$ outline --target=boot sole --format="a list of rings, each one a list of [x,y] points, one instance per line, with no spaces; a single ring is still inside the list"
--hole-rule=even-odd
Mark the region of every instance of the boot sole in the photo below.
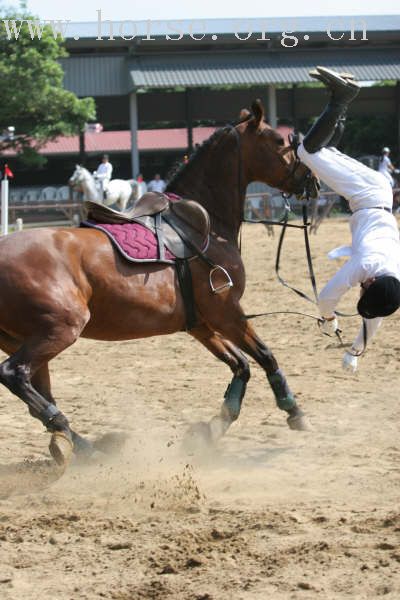
[[[345,86],[353,88],[358,88],[360,87],[357,82],[342,77],[337,73],[331,70],[321,66],[317,66],[316,70],[319,74],[328,83],[338,84],[339,83]]]
[[[342,79],[349,80],[353,81],[355,76],[351,73],[347,72],[340,72],[339,75]],[[322,82],[324,82],[323,78],[317,70],[312,70],[308,72],[310,73],[309,74],[312,78],[317,79]]]

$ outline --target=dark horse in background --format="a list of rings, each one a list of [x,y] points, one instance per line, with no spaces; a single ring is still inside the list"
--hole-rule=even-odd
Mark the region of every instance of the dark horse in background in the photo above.
[[[65,229],[46,228],[12,234],[0,240],[0,348],[10,356],[0,366],[0,382],[27,404],[31,414],[40,420],[51,433],[50,451],[59,464],[66,464],[73,448],[75,453],[91,451],[91,444],[71,429],[67,419],[56,406],[51,391],[48,362],[81,337],[102,340],[125,340],[185,331],[185,308],[174,266],[162,264],[131,264],[120,256],[103,233],[87,228]],[[209,266],[197,258],[190,262],[198,324],[189,333],[232,370],[233,378],[227,390],[220,414],[207,425],[209,438],[216,441],[238,417],[250,372],[248,362],[243,353],[250,355],[264,370],[274,393],[278,407],[287,412],[289,425],[295,429],[303,429],[303,415],[272,353],[244,318],[240,302],[245,286],[245,273],[238,246],[238,235],[242,220],[246,188],[251,181],[261,181],[286,192],[301,194],[307,171],[297,160],[280,135],[264,122],[264,112],[261,102],[255,101],[251,111],[242,112],[240,123],[219,130],[197,150],[186,165],[182,166],[169,183],[168,191],[198,201],[209,213],[211,221],[211,237],[207,255],[215,264],[222,265],[232,277],[233,287],[219,294],[212,293],[209,283]]]

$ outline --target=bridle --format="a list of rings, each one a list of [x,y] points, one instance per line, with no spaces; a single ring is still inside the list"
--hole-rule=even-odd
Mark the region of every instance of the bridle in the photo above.
[[[295,136],[289,139],[289,145],[287,146],[277,155],[286,168],[288,167],[288,163],[284,160],[284,156],[291,151],[294,153],[295,159],[291,165],[288,173],[273,186],[279,188],[284,187],[290,180],[295,184],[294,177],[300,165],[302,164],[297,154],[296,147],[297,149]],[[239,195],[241,198],[243,187],[243,173],[242,150],[240,134],[236,126],[245,122],[251,118],[251,114],[250,116],[236,123],[227,124],[226,128],[229,132],[233,132],[236,138],[238,161],[238,187]],[[312,177],[311,171],[307,170],[304,179],[303,197],[308,195],[310,187],[308,184]],[[280,192],[286,201],[293,195],[291,193]],[[242,222],[244,219],[242,215]],[[305,219],[307,222],[307,215]],[[277,224],[274,222],[270,224]]]
[[[284,148],[281,153],[278,153],[278,155],[282,160],[282,161],[287,168],[288,164],[284,159],[284,157],[288,152],[293,151],[295,156],[295,159],[291,165],[289,173],[283,178],[277,182],[275,187],[280,188],[284,187],[290,180],[294,180],[294,176],[300,165],[302,164],[300,160],[291,143]],[[284,192],[281,193],[287,198],[291,196],[291,194],[288,195]]]
[[[78,171],[76,168],[74,172],[72,175],[69,179],[69,185],[73,187],[79,185],[84,179],[82,171]]]

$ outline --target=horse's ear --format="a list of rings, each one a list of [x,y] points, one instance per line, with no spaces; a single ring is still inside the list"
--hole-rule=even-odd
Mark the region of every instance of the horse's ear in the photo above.
[[[248,119],[249,118],[251,114],[249,110],[245,108],[242,108],[239,114],[239,121],[243,121]]]
[[[264,114],[265,114],[263,105],[260,99],[256,99],[252,104],[251,108],[254,116],[255,122],[257,128],[264,119]]]

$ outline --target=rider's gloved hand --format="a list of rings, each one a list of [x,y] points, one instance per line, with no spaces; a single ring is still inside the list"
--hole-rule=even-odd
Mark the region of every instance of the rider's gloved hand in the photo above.
[[[327,318],[321,317],[321,318],[319,322],[320,329],[323,334],[328,336],[332,336],[336,335],[337,330],[340,333],[339,325],[336,316],[335,316],[331,318]]]
[[[343,356],[342,365],[344,370],[354,373],[357,371],[358,363],[358,357],[350,352],[346,351]]]

